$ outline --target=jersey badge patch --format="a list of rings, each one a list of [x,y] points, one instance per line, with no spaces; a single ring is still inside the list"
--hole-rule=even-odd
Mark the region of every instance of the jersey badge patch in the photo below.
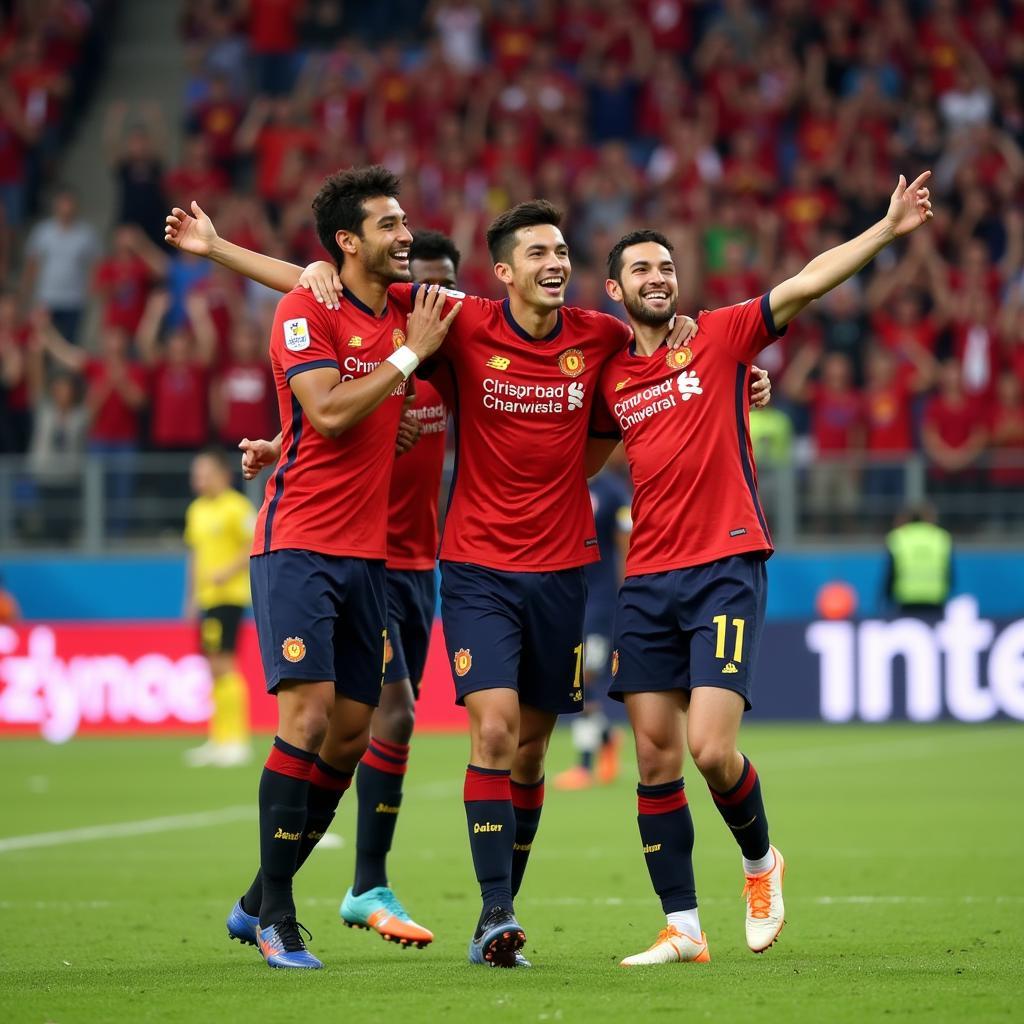
[[[284,658],[291,663],[297,663],[304,659],[306,655],[306,646],[304,640],[299,637],[287,637],[282,644],[282,653]]]
[[[306,318],[296,318],[284,322],[283,327],[286,348],[290,351],[302,351],[309,347],[310,341],[308,326]]]
[[[456,652],[453,660],[454,670],[457,676],[463,677],[470,671],[472,664],[472,657],[470,649],[462,648]]]
[[[400,328],[394,328],[392,336],[392,340],[393,346],[396,351],[406,344],[406,335]]]
[[[676,349],[670,349],[666,357],[666,361],[668,366],[673,369],[680,370],[688,366],[693,357],[692,349],[686,346]]]
[[[578,377],[584,370],[585,366],[584,355],[581,349],[577,348],[572,348],[561,353],[558,358],[558,365],[562,373],[570,377]]]

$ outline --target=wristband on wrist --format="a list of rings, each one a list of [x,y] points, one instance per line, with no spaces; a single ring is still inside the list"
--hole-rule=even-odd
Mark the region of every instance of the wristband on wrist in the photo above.
[[[401,372],[404,378],[408,381],[409,376],[413,373],[420,363],[420,358],[406,346],[402,346],[389,356],[386,361],[390,363]]]

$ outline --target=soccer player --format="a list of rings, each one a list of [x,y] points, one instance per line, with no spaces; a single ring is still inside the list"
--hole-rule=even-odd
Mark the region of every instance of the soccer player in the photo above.
[[[709,961],[708,943],[699,922],[692,863],[694,833],[681,773],[687,748],[741,849],[745,877],[746,939],[750,950],[761,953],[775,942],[784,924],[783,857],[771,843],[758,773],[736,745],[743,712],[751,707],[752,677],[764,615],[766,587],[765,561],[773,549],[759,500],[745,409],[750,362],[808,304],[857,272],[895,239],[916,229],[931,217],[926,171],[909,186],[901,175],[885,217],[858,237],[816,257],[801,272],[755,300],[703,314],[692,344],[674,351],[664,346],[665,329],[675,308],[677,285],[670,243],[655,231],[636,232],[620,240],[609,255],[608,294],[625,305],[634,331],[633,342],[603,367],[592,432],[607,439],[591,441],[587,468],[596,469],[621,437],[635,483],[631,545],[616,614],[612,696],[625,702],[636,740],[639,774],[638,823],[648,870],[668,921],[651,948],[622,960],[623,966]]]
[[[192,488],[197,496],[187,508],[184,540],[189,549],[186,574],[185,617],[198,620],[200,646],[210,666],[213,683],[212,697],[214,709],[209,724],[209,741],[185,754],[189,765],[229,767],[246,763],[250,758],[248,688],[236,665],[235,653],[239,626],[250,599],[248,566],[256,511],[247,498],[231,486],[231,467],[223,450],[211,448],[198,453],[191,465]]]
[[[260,783],[260,871],[227,920],[229,936],[257,945],[270,967],[319,969],[322,963],[307,950],[295,915],[291,879],[326,830],[368,742],[370,720],[381,691],[387,635],[384,570],[388,497],[395,445],[409,374],[439,346],[460,308],[457,304],[441,319],[442,292],[428,287],[419,291],[411,313],[388,300],[388,284],[407,278],[410,235],[398,198],[399,180],[381,167],[341,172],[326,179],[313,203],[318,236],[340,270],[343,291],[338,311],[327,310],[302,288],[288,293],[278,305],[269,345],[282,423],[282,451],[257,522],[251,569],[254,608],[268,690],[278,699],[278,731]],[[167,241],[192,251],[205,248],[192,220],[176,209],[167,220]],[[235,247],[218,239],[208,254],[231,266]]]

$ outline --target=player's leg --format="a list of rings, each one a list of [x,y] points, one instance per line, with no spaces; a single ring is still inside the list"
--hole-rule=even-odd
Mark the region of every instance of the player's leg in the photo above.
[[[553,783],[557,789],[570,791],[588,788],[595,782],[595,760],[601,771],[602,781],[610,781],[617,772],[617,745],[614,732],[603,709],[598,690],[605,685],[611,647],[610,637],[600,633],[587,632],[584,650],[584,667],[587,698],[582,713],[574,717],[571,724],[571,739],[578,758],[575,765],[557,775]]]
[[[185,752],[184,759],[191,767],[203,767],[218,764],[225,741],[225,737],[230,728],[225,715],[225,703],[226,691],[218,685],[219,665],[217,661],[223,649],[224,627],[216,607],[200,609],[197,625],[199,647],[209,666],[212,683],[211,699],[212,711],[208,724],[208,733],[206,742]]]
[[[753,666],[756,660],[764,614],[765,563],[750,556],[735,556],[689,572],[701,578],[695,582],[703,597],[694,605],[694,634],[691,646],[691,697],[687,739],[691,756],[708,785],[717,808],[741,848],[746,883],[744,890],[747,905],[746,926],[748,946],[755,952],[763,952],[776,940],[785,922],[782,889],[785,862],[777,849],[770,845],[768,826],[758,773],[751,762],[737,748],[738,735],[743,715],[750,705]]]
[[[556,713],[521,703],[519,736],[511,777],[511,793],[516,825],[511,874],[511,891],[514,898],[519,892],[534,840],[538,831],[544,800],[544,762],[551,734],[557,722]]]
[[[251,758],[248,685],[238,669],[236,658],[237,641],[243,610],[240,606],[222,606],[215,610],[218,614],[219,634],[216,645],[211,644],[207,651],[213,682],[214,717],[217,721],[219,755],[215,761],[219,766],[228,767],[246,763]]]

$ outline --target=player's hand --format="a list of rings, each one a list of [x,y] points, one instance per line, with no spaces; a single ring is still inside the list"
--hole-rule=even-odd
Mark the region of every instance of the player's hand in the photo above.
[[[752,371],[750,389],[750,402],[751,408],[764,408],[770,403],[771,393],[771,381],[767,370],[752,365]]]
[[[697,321],[686,315],[675,315],[671,330],[667,339],[667,343],[670,349],[677,349],[688,343],[698,332]]]
[[[396,455],[401,456],[412,449],[418,441],[421,430],[421,423],[407,408],[402,414],[400,421],[396,445]]]
[[[194,200],[191,204],[192,216],[181,208],[175,207],[165,219],[165,228],[164,239],[168,244],[185,252],[204,257],[210,256],[218,238],[213,222]]]
[[[297,283],[302,287],[310,290],[318,303],[322,303],[329,309],[339,309],[342,286],[338,270],[333,264],[325,261],[316,261],[305,267]]]
[[[885,219],[894,237],[900,237],[913,231],[933,217],[929,191],[924,185],[931,175],[931,170],[922,173],[908,187],[905,177],[901,174],[896,188],[891,197],[889,208]]]
[[[412,312],[408,318],[406,345],[423,361],[434,353],[441,345],[452,323],[462,307],[462,302],[457,302],[446,316],[441,316],[447,295],[446,290],[436,285],[419,287]]]
[[[262,469],[277,462],[280,457],[281,449],[280,441],[252,440],[245,438],[237,445],[242,452],[241,466],[244,479],[251,480],[255,478]]]

